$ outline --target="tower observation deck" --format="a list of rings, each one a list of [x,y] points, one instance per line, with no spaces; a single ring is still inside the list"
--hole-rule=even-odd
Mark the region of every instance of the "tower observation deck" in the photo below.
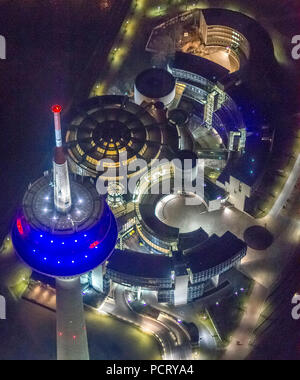
[[[68,166],[62,145],[60,118],[61,106],[54,106],[52,110],[54,115],[56,138],[56,145],[53,162],[53,173],[47,174],[32,184],[24,196],[21,208],[18,212],[12,230],[12,240],[18,256],[35,271],[51,277],[56,278],[57,302],[57,355],[59,360],[89,360],[88,344],[83,309],[83,302],[80,287],[80,276],[102,265],[109,258],[115,247],[118,232],[115,219],[104,199],[100,198],[94,186],[88,181],[81,183],[69,178]]]

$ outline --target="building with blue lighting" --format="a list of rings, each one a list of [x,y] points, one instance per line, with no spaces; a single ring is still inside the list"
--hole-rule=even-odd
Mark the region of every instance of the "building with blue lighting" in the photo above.
[[[53,277],[69,277],[81,275],[97,267],[107,260],[114,248],[117,229],[115,220],[105,201],[99,197],[94,185],[87,181],[83,183],[71,179],[71,191],[73,203],[72,211],[64,215],[59,215],[55,209],[53,201],[53,195],[52,174],[50,173],[31,184],[23,199],[23,203],[13,227],[12,234],[14,245],[20,258],[35,271]]]

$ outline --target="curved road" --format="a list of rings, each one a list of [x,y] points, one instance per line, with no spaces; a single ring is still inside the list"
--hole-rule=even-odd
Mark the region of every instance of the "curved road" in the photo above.
[[[192,349],[188,335],[181,326],[168,318],[164,316],[160,316],[158,320],[138,314],[131,309],[130,308],[127,302],[125,288],[119,285],[114,289],[114,303],[106,302],[101,310],[127,321],[140,327],[146,332],[154,334],[160,341],[164,350],[164,359],[169,360],[192,360]]]
[[[199,311],[196,304],[189,304],[182,307],[169,309],[170,308],[158,303],[157,299],[153,293],[154,292],[144,291],[143,294],[143,298],[145,302],[163,313],[173,317],[176,319],[181,319],[187,321],[185,322],[194,323],[197,327],[199,332],[199,336],[201,340],[201,348],[210,353],[217,353],[217,344],[212,332],[210,332],[206,326],[199,320]]]

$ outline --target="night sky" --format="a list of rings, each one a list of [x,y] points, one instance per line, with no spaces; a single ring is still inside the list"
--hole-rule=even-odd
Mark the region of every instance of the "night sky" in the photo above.
[[[0,236],[6,233],[13,214],[29,182],[38,178],[44,170],[48,169],[51,163],[51,158],[54,141],[50,108],[52,104],[61,103],[65,108],[70,105],[79,82],[84,78],[83,74],[88,64],[94,49],[103,36],[109,33],[112,14],[101,7],[101,1],[88,1],[83,0],[65,1],[46,0],[42,1],[0,1],[0,34],[7,38],[7,61],[0,61],[0,140],[1,168],[0,172],[1,190],[0,207],[1,229]],[[114,35],[110,38],[113,42]]]

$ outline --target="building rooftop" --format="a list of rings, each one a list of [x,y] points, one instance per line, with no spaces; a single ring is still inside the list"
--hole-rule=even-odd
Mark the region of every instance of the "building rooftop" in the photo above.
[[[143,95],[151,99],[158,99],[163,98],[168,95],[174,90],[176,83],[175,78],[167,70],[156,68],[151,68],[139,74],[136,79],[135,85],[138,91]]]
[[[167,118],[165,124],[155,119],[150,109],[139,106],[130,101],[128,97],[120,96],[103,96],[90,99],[71,112],[66,119],[67,125],[66,143],[70,164],[73,171],[86,175],[97,177],[101,174],[105,177],[111,177],[109,169],[117,171],[115,177],[122,176],[120,167],[124,167],[139,159],[143,159],[148,163],[155,157],[159,159],[166,156],[166,150],[178,149],[178,134],[175,127],[167,126]],[[135,175],[142,170],[135,169],[134,171],[128,171],[128,175]]]
[[[260,68],[263,66],[267,67],[266,62],[274,61],[274,48],[270,37],[264,28],[257,22],[253,19],[239,12],[229,11],[231,10],[212,8],[214,9],[208,9],[202,10],[208,25],[223,25],[234,29],[243,34],[249,43],[251,48],[250,53],[250,62],[255,60],[256,67]]]
[[[246,254],[247,245],[230,232],[225,233],[221,238],[216,235],[212,235],[208,240],[206,234],[202,231],[199,233],[193,235],[200,237],[197,245],[183,251],[173,252],[173,257],[156,254],[148,254],[127,250],[115,250],[109,260],[107,269],[117,272],[124,275],[147,278],[166,278],[170,279],[171,272],[175,271],[177,275],[187,275],[186,268],[190,268],[193,273],[198,273],[216,267],[243,252]],[[194,236],[189,234],[191,239]]]
[[[197,230],[189,233],[180,234],[179,247],[180,251],[184,251],[187,249],[192,249],[192,248],[201,244],[207,240],[208,240],[209,236],[201,227]]]
[[[162,195],[147,194],[143,196],[142,201],[139,206],[139,208],[144,226],[149,229],[151,233],[156,235],[157,237],[167,241],[173,242],[178,240],[179,234],[179,229],[174,227],[169,226],[158,219],[155,214],[155,207],[156,205],[162,197]]]
[[[230,181],[230,175],[250,187],[254,186],[264,173],[268,151],[258,147],[255,151],[246,151],[246,153],[237,159],[231,159],[228,163],[226,167],[218,178],[218,182],[224,184]]]
[[[138,252],[127,250],[122,251],[118,250],[115,250],[108,263],[107,269],[128,275],[137,277],[152,278],[170,278],[173,267],[173,261],[171,257],[160,255],[146,254]]]
[[[236,237],[236,236],[229,232],[227,232],[221,237],[216,236],[218,235],[213,235],[205,242],[196,247],[185,251],[187,261],[187,265],[193,273],[197,273],[213,268],[234,257],[247,248],[246,243]]]
[[[194,73],[208,80],[213,83],[216,83],[220,82],[228,76],[229,72],[228,70],[217,64],[204,58],[191,54],[180,52],[176,52],[175,59],[172,66],[177,69],[186,71]]]

